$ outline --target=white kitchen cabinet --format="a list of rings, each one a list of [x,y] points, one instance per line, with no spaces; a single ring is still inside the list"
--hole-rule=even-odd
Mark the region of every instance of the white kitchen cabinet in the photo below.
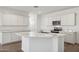
[[[0,31],[0,42],[2,45],[2,33]]]
[[[64,41],[68,43],[76,44],[75,43],[76,41],[75,32],[67,32],[63,34],[66,34]]]
[[[8,43],[11,42],[11,34],[6,32],[2,32],[2,44]]]
[[[4,14],[3,17],[3,25],[17,25],[17,15],[13,14]]]
[[[17,25],[28,25],[28,21],[26,17],[25,16],[17,15]]]
[[[0,44],[4,44],[14,42],[22,40],[21,39],[21,37],[16,35],[14,32],[0,32]]]
[[[75,14],[73,13],[71,14],[69,14],[61,16],[61,25],[75,25],[75,19],[76,21],[75,16]]]
[[[24,17],[19,15],[17,17],[17,25],[24,25]]]
[[[3,22],[2,21],[3,14],[1,12],[0,15],[0,24],[1,26]]]
[[[5,13],[7,14],[3,14],[3,21],[2,19],[3,23],[2,25],[27,25],[28,22],[27,17],[20,15],[13,14],[9,14]]]
[[[77,43],[79,44],[79,32],[77,32],[76,35],[77,38],[75,39],[77,39],[76,42]]]
[[[16,35],[15,33],[10,33],[11,35],[11,42],[20,41],[21,39],[21,37]]]

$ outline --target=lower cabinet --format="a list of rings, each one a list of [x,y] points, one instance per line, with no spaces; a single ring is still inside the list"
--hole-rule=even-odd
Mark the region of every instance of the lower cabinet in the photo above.
[[[76,33],[74,32],[69,32],[64,34],[66,34],[64,41],[66,41],[64,42],[75,44],[76,42]]]
[[[77,38],[76,43],[78,43],[79,45],[79,32],[77,32],[76,38],[77,36],[76,40]]]
[[[75,43],[79,44],[79,32],[65,32],[63,33],[67,35],[64,37],[64,42],[71,43],[71,44],[75,44]]]
[[[22,40],[20,39],[22,38],[18,36],[13,32],[1,32],[0,35],[0,43],[3,44],[14,42]]]

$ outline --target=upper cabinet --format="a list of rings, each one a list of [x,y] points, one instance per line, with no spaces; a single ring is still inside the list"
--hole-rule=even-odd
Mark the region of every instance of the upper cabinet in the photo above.
[[[3,25],[17,25],[17,15],[11,14],[4,14],[3,17]]]
[[[24,16],[18,15],[17,18],[17,25],[27,25],[27,21],[28,22],[26,18]]]
[[[0,13],[0,25],[2,25],[2,17],[3,17],[2,13]]]
[[[17,17],[17,25],[23,25],[23,23],[24,17],[19,15]]]
[[[61,25],[75,25],[76,19],[75,18],[75,14],[73,13],[71,14],[69,14],[61,16]]]
[[[25,16],[15,14],[11,14],[5,13],[7,14],[3,14],[3,18],[2,21],[3,25],[27,25],[27,20]]]

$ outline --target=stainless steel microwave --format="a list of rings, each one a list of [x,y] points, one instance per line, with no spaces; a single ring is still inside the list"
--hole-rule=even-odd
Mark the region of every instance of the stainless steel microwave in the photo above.
[[[61,25],[61,21],[52,21],[52,25],[55,26]]]

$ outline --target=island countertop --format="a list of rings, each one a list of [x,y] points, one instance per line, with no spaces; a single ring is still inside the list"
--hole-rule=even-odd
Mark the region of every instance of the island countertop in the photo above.
[[[64,36],[66,34],[61,34],[49,33],[48,34],[44,33],[40,33],[30,32],[19,32],[21,33],[16,33],[17,35],[27,37],[49,37],[47,38],[55,37]]]

